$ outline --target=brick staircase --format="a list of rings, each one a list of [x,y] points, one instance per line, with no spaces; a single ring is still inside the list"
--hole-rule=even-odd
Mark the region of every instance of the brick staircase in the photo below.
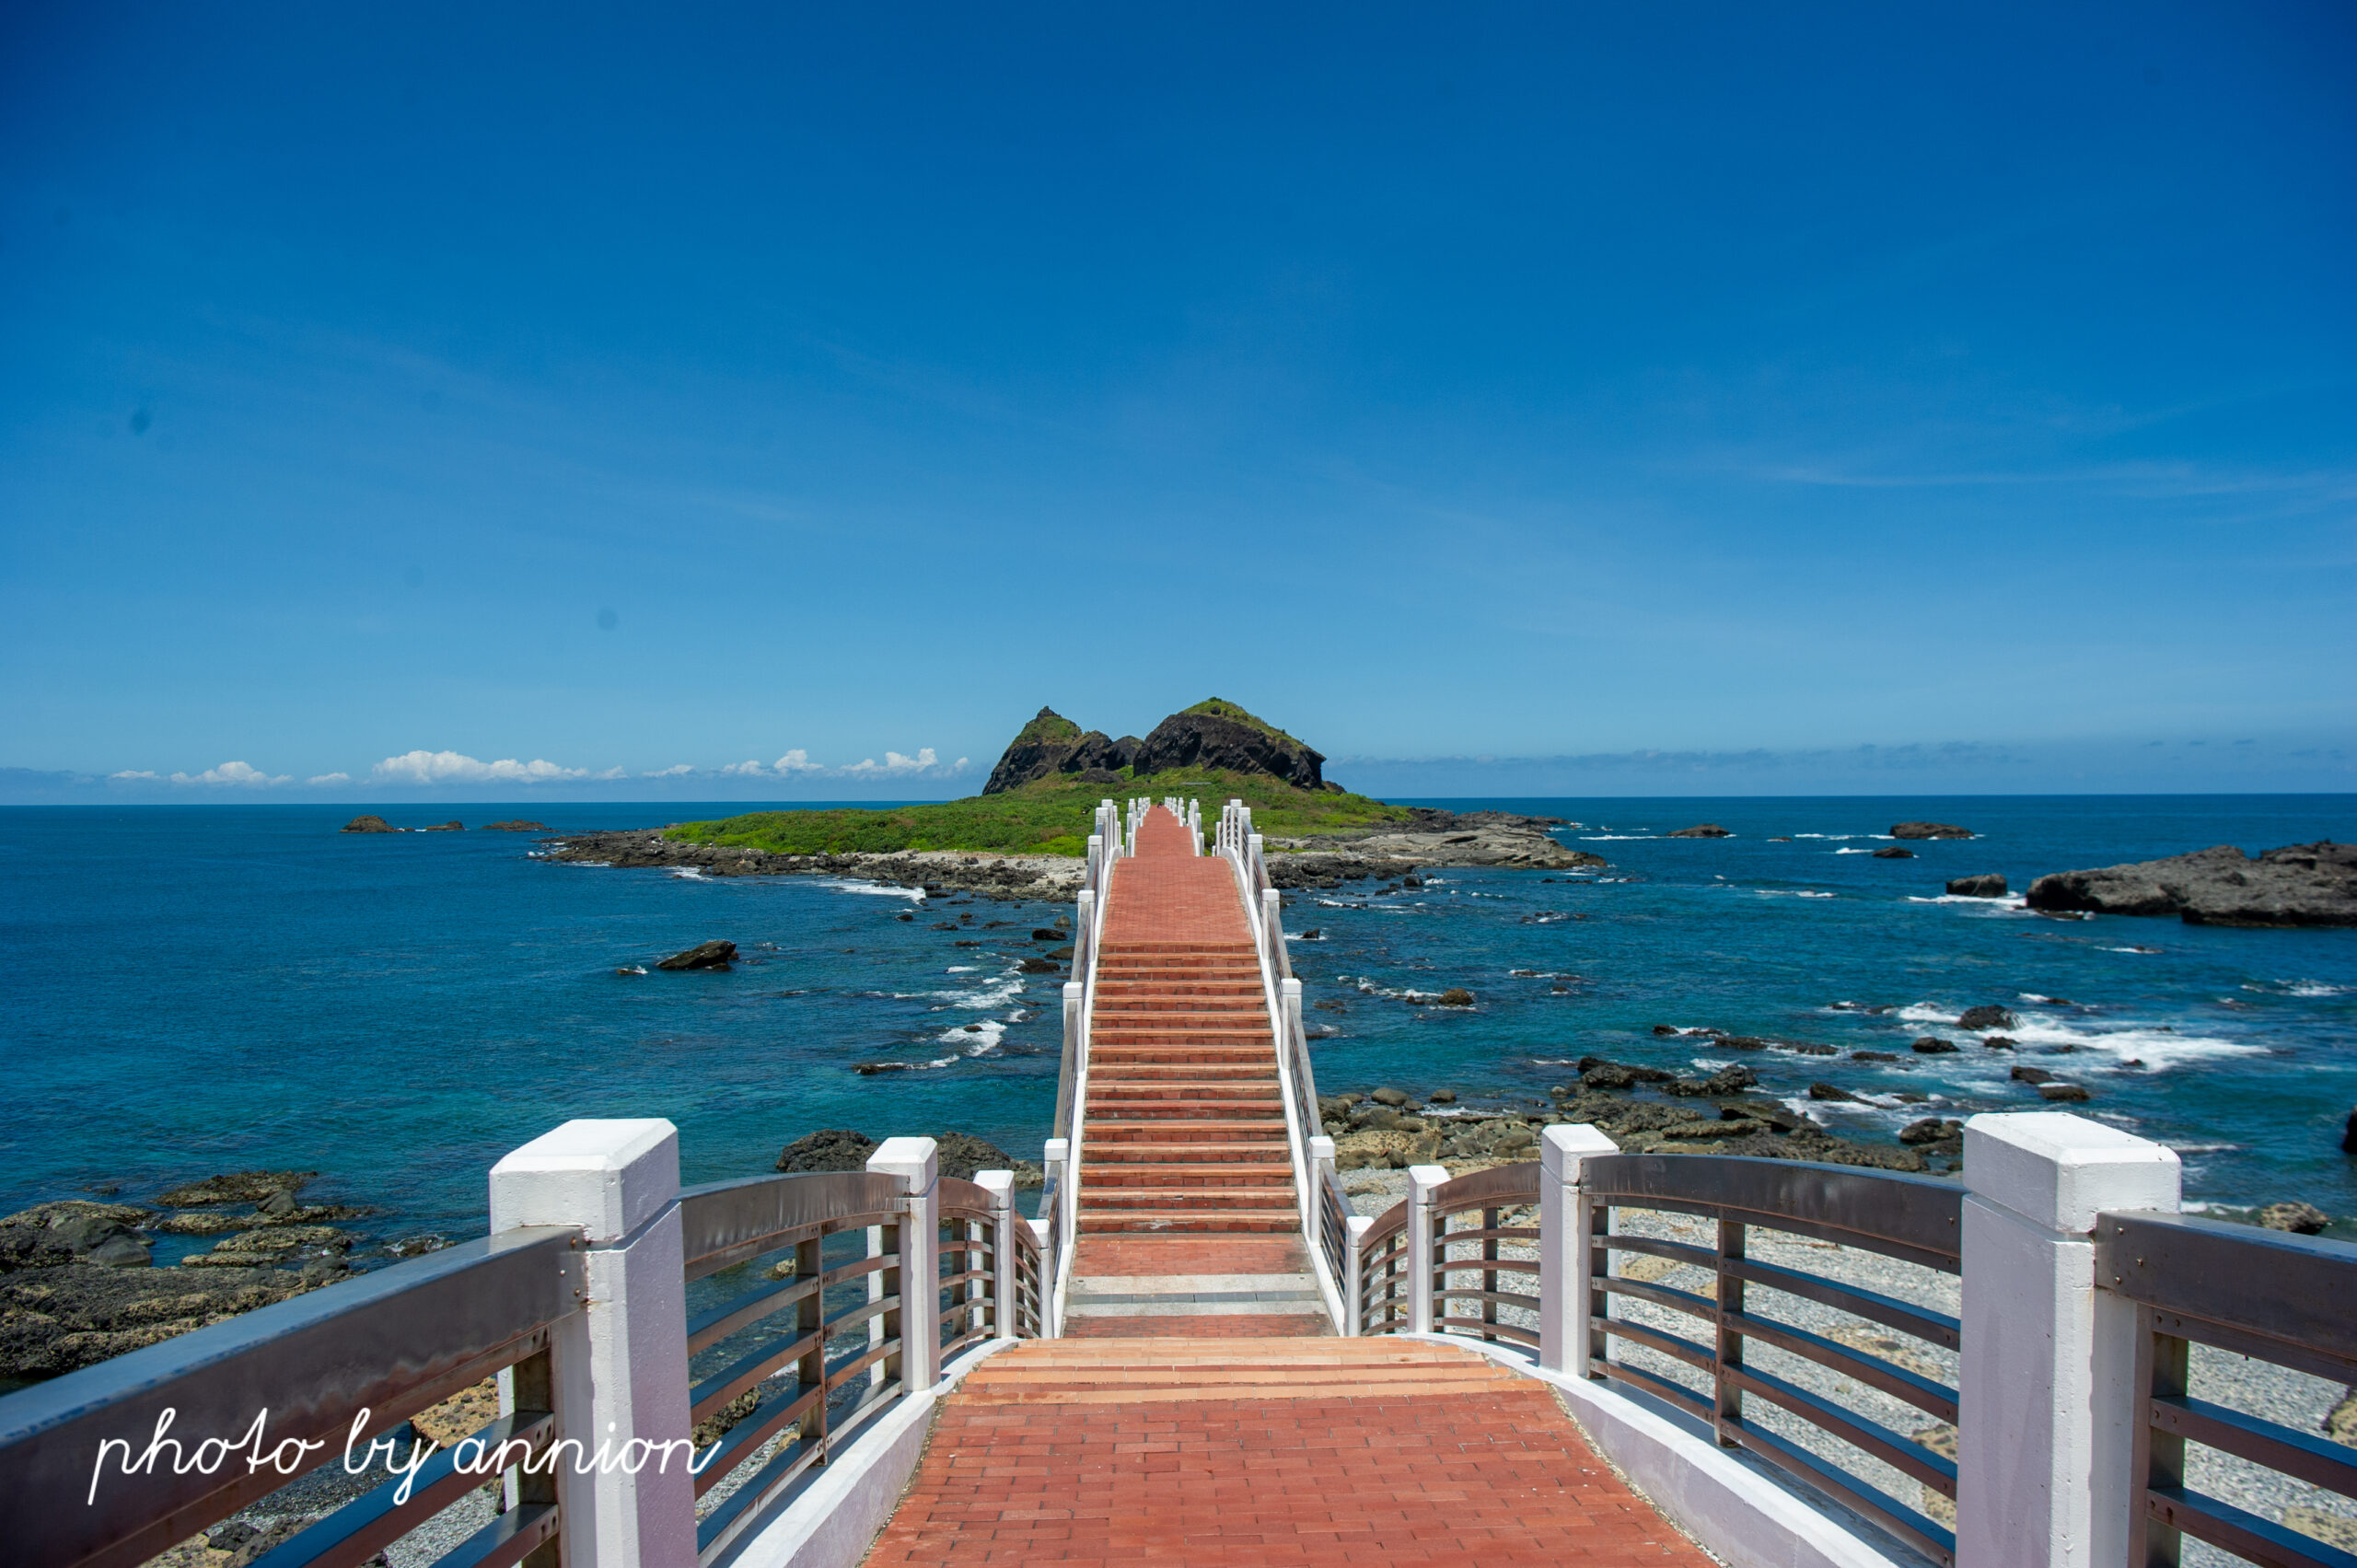
[[[1116,870],[1112,912],[1150,896],[1150,883],[1184,878],[1225,893],[1236,933],[1231,940],[1123,937],[1114,926],[1099,957],[1088,1069],[1078,1221],[1080,1234],[1225,1234],[1295,1232],[1299,1222],[1272,1038],[1259,969],[1225,863],[1214,857],[1124,860]]]
[[[985,1362],[964,1378],[958,1397],[968,1404],[1128,1404],[1248,1399],[1346,1399],[1451,1396],[1529,1387],[1518,1376],[1468,1350],[1384,1336],[1365,1339],[1299,1338],[1242,1343],[1231,1339],[1163,1338],[1045,1341],[1021,1344]]]

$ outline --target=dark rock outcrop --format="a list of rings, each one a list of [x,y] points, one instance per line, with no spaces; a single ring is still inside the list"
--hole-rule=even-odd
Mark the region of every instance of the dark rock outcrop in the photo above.
[[[546,825],[536,821],[517,819],[505,821],[485,824],[477,830],[487,831],[536,832],[551,831]]]
[[[737,956],[737,948],[733,941],[714,940],[702,943],[691,948],[658,960],[656,967],[660,970],[675,971],[730,969]]]
[[[401,831],[379,816],[372,814],[365,814],[355,818],[339,830],[345,833],[389,833]]]
[[[1966,1009],[1958,1019],[1958,1028],[1968,1032],[1982,1033],[2018,1027],[2019,1019],[2013,1012],[2000,1005],[1983,1005]]]
[[[1812,1101],[1852,1102],[1857,1100],[1857,1096],[1829,1082],[1811,1082],[1807,1090],[1808,1097]]]
[[[1957,825],[1925,821],[1908,821],[1894,824],[1890,830],[1890,837],[1902,840],[1951,840],[1970,839],[1976,836],[1971,830]]]
[[[2080,1085],[2060,1082],[2053,1082],[2038,1086],[2038,1092],[2043,1099],[2052,1102],[2070,1103],[2085,1102],[2092,1098],[2091,1091]]]
[[[1916,857],[1913,851],[1896,846],[1887,846],[1872,851],[1873,858],[1890,859],[1908,859]]]
[[[785,1146],[773,1167],[780,1172],[795,1173],[856,1171],[865,1169],[868,1158],[877,1146],[877,1141],[851,1129],[824,1129],[807,1135]]]
[[[2026,900],[2034,910],[2144,916],[2177,915],[2188,923],[2254,927],[2340,926],[2357,924],[2357,845],[2321,842],[2267,850],[2255,859],[2231,844],[2160,860],[2048,875],[2035,880]]]
[[[1983,874],[1950,879],[1945,883],[1945,891],[1948,895],[1984,898],[2000,898],[2007,896],[2009,890],[2006,877],[1998,874]]]
[[[1180,769],[1221,770],[1270,775],[1305,790],[1321,789],[1324,755],[1231,704],[1215,698],[1165,719],[1140,743],[1131,764],[1141,776]]]
[[[195,1208],[234,1203],[263,1203],[278,1194],[296,1194],[319,1176],[317,1171],[284,1171],[252,1170],[220,1174],[167,1191],[156,1200],[161,1205],[173,1208]]]
[[[1912,1049],[1915,1052],[1924,1054],[1940,1054],[1956,1052],[1959,1048],[1952,1041],[1942,1037],[1920,1037],[1912,1042]]]
[[[1670,838],[1703,838],[1713,839],[1733,836],[1732,831],[1713,823],[1704,823],[1672,831],[1664,836]]]
[[[2256,1215],[2258,1224],[2263,1227],[2302,1235],[2317,1235],[2330,1223],[2330,1218],[2323,1211],[2307,1202],[2293,1201],[2272,1203],[2261,1208]]]

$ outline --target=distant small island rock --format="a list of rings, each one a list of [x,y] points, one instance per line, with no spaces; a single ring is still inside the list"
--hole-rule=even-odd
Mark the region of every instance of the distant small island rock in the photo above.
[[[427,826],[414,830],[430,832],[440,831],[463,831],[463,823],[456,819],[441,824]]]
[[[355,818],[339,830],[345,833],[392,833],[402,830],[390,825],[379,816],[372,814],[365,814]]]
[[[1714,839],[1734,836],[1731,831],[1714,823],[1704,823],[1672,831],[1664,836],[1671,838],[1691,838]]]
[[[737,948],[733,941],[713,940],[659,960],[656,967],[660,970],[675,971],[729,969],[737,957]]]
[[[1997,874],[1983,874],[1950,879],[1945,884],[1947,895],[1982,898],[2000,898],[2007,896],[2009,890],[2006,877]]]
[[[1899,846],[1887,846],[1872,851],[1873,857],[1886,859],[1904,859],[1916,857],[1913,851]]]
[[[1890,837],[1904,840],[1955,840],[1970,839],[1976,836],[1972,830],[1957,825],[1925,821],[1907,821],[1895,824],[1890,830]]]
[[[487,831],[536,832],[552,831],[544,823],[518,819],[486,824],[477,830]]]
[[[2051,912],[2076,912],[2155,917],[2175,914],[2187,923],[2249,927],[2357,926],[2357,846],[2327,841],[2267,850],[2253,859],[2234,844],[2158,860],[2046,875],[2034,881],[2026,899],[2030,909]]]

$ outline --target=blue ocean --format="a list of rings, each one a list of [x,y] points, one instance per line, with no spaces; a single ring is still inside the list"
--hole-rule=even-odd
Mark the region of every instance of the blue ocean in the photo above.
[[[1030,931],[1062,910],[975,900],[921,909],[904,891],[819,877],[718,879],[542,862],[529,833],[339,834],[350,806],[0,808],[0,1056],[9,1104],[0,1125],[0,1208],[111,1189],[135,1202],[175,1181],[234,1167],[317,1168],[319,1196],[377,1206],[377,1235],[481,1233],[486,1169],[502,1153],[569,1117],[667,1116],[679,1125],[690,1181],[770,1170],[781,1145],[822,1126],[887,1134],[970,1132],[1034,1160],[1050,1128],[1058,1067],[1060,976],[1019,974]],[[1729,1060],[1654,1026],[1702,1027],[1837,1049],[1746,1052],[1769,1091],[1798,1100],[1823,1080],[1862,1098],[1807,1108],[1829,1124],[1883,1137],[1916,1116],[2043,1105],[2007,1071],[2030,1062],[2090,1088],[2084,1110],[2179,1148],[2191,1198],[2222,1210],[2300,1198],[2357,1226],[2357,1163],[2338,1144],[2357,1091],[2357,931],[2242,931],[2119,917],[2065,922],[1941,891],[1948,877],[1998,871],[2019,891],[2035,875],[2235,843],[2248,849],[2357,834],[2357,796],[1446,801],[1566,818],[1559,837],[1611,862],[1592,874],[1437,870],[1422,888],[1383,894],[1368,883],[1292,895],[1285,920],[1322,1035],[1313,1047],[1322,1091],[1454,1088],[1468,1103],[1535,1100],[1587,1053],[1680,1069]],[[398,823],[529,817],[565,831],[724,816],[745,805],[517,804],[375,807]],[[1981,1003],[2014,1010],[2019,1050],[1919,1057],[1908,1046]],[[1913,843],[1914,860],[1875,859],[1890,824],[1913,818],[1963,823],[1976,839]],[[652,959],[721,936],[745,956],[732,972],[662,973]],[[1472,1009],[1434,1008],[1424,999],[1451,985],[1475,993]],[[1696,841],[1661,835],[1705,820],[1735,836]]]

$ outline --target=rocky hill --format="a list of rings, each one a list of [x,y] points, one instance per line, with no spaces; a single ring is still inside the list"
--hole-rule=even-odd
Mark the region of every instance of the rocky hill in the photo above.
[[[1003,794],[1045,781],[1109,785],[1121,784],[1120,769],[1139,779],[1175,771],[1221,772],[1269,777],[1306,792],[1332,788],[1322,780],[1323,754],[1235,704],[1214,697],[1163,719],[1143,741],[1131,735],[1115,740],[1099,730],[1086,730],[1046,706],[1015,738],[991,773],[981,794]]]

